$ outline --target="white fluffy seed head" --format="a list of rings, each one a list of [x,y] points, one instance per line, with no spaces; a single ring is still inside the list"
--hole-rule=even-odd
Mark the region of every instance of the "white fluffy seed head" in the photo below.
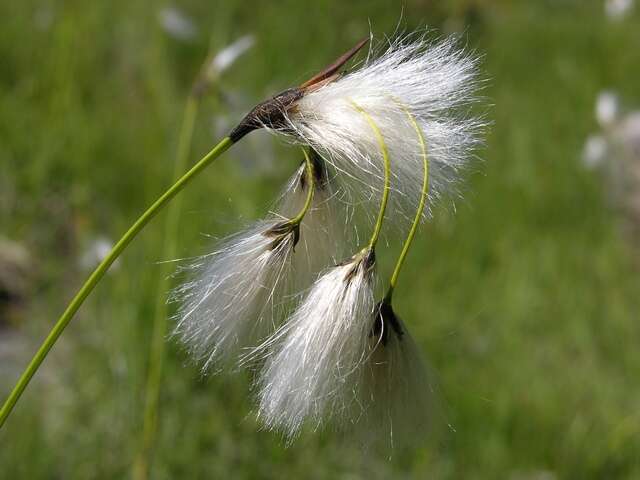
[[[452,190],[461,170],[468,162],[474,148],[479,144],[484,121],[469,114],[469,107],[475,102],[479,83],[477,79],[477,57],[457,47],[457,39],[452,37],[436,42],[430,42],[424,38],[405,37],[391,43],[379,57],[371,54],[360,68],[305,94],[287,114],[289,127],[300,141],[314,147],[343,175],[339,175],[349,191],[353,192],[356,200],[372,200],[375,206],[383,184],[383,171],[379,145],[373,132],[363,115],[354,108],[354,102],[373,118],[381,131],[388,148],[391,161],[393,194],[391,198],[393,218],[413,218],[421,194],[423,162],[420,140],[407,112],[415,118],[425,138],[430,164],[430,196],[433,200]],[[429,215],[429,207],[424,214]]]
[[[203,362],[204,372],[219,363],[227,363],[239,353],[239,349],[254,344],[275,328],[283,290],[294,250],[295,240],[295,231],[274,232],[282,222],[278,220],[265,220],[224,240],[215,252],[198,258],[190,265],[182,268],[193,275],[193,279],[176,288],[170,299],[181,303],[175,318],[178,323],[173,334],[179,337],[196,360]]]
[[[270,352],[258,382],[260,402],[258,415],[268,428],[281,431],[290,438],[294,438],[307,420],[316,428],[329,420],[348,416],[358,398],[357,391],[358,379],[368,355],[368,339],[374,307],[374,277],[372,256],[359,254],[348,262],[331,268],[319,277],[304,300],[280,330],[264,345]]]
[[[314,194],[312,202],[297,231],[293,228],[280,231],[279,226],[299,213],[304,206],[310,184],[305,166],[303,164],[289,180],[269,218],[223,240],[215,252],[198,258],[191,264],[180,269],[193,278],[175,289],[171,298],[181,304],[175,318],[177,325],[174,334],[179,337],[196,359],[202,362],[205,371],[218,363],[226,364],[238,357],[241,365],[251,359],[255,346],[275,330],[295,299],[293,295],[311,284],[319,271],[335,263],[336,254],[341,248],[341,229],[337,222],[340,217],[334,209],[331,183],[317,166],[318,174],[314,180]]]
[[[439,413],[434,376],[429,371],[418,346],[412,338],[403,322],[391,312],[393,323],[376,315],[374,330],[376,334],[370,337],[372,353],[365,365],[361,378],[362,384],[358,389],[362,408],[353,415],[355,425],[353,433],[363,447],[383,452],[402,449],[411,446],[418,446],[428,440],[438,421]]]

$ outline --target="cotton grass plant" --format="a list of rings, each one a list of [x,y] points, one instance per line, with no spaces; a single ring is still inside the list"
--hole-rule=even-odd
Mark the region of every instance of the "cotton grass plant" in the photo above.
[[[257,412],[263,424],[293,440],[305,424],[315,429],[330,425],[344,431],[364,431],[376,439],[394,446],[431,423],[432,384],[407,326],[396,316],[393,299],[400,272],[421,222],[432,214],[435,201],[454,192],[461,171],[473,157],[484,123],[470,113],[478,88],[476,56],[459,48],[454,37],[431,42],[423,35],[410,35],[373,47],[358,67],[344,74],[340,70],[369,40],[364,40],[310,80],[260,103],[210,152],[163,194],[123,236],[81,289],[33,359],[0,413],[3,423],[39,365],[91,290],[118,256],[150,219],[200,172],[235,143],[254,130],[265,128],[302,146],[306,161],[293,175],[275,208],[263,219],[221,242],[213,251],[182,268],[188,279],[175,290],[172,298],[179,303],[174,334],[207,373],[241,365],[256,369]],[[387,288],[381,293],[376,263],[382,231],[400,232],[406,237]],[[365,242],[355,235],[345,209],[372,222]]]

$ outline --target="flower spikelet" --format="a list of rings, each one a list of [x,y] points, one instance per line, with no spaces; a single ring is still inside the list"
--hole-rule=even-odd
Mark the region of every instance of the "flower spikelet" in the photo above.
[[[307,419],[317,428],[325,421],[348,414],[357,398],[356,388],[359,382],[358,378],[368,355],[368,335],[375,306],[374,293],[373,251],[357,255],[347,262],[329,269],[321,275],[311,288],[307,296],[285,324],[268,342],[274,347],[264,367],[258,384],[260,400],[259,415],[268,428],[281,430],[290,438],[295,437]]]
[[[313,146],[334,166],[347,189],[356,195],[356,200],[369,199],[377,201],[383,175],[381,163],[377,158],[378,144],[365,119],[352,105],[357,104],[373,118],[385,136],[392,162],[392,203],[396,219],[411,218],[421,194],[422,149],[407,113],[414,117],[422,131],[428,148],[431,167],[429,196],[434,200],[454,190],[460,170],[470,161],[485,122],[469,113],[469,107],[476,101],[479,84],[477,73],[478,58],[459,47],[455,36],[434,42],[414,35],[395,40],[379,55],[370,54],[361,67],[332,82],[328,82],[305,93],[287,113],[288,124],[285,132],[291,132],[303,143]],[[425,209],[425,217],[431,210]]]
[[[364,447],[386,451],[419,444],[427,440],[437,424],[439,411],[438,407],[434,375],[429,370],[417,345],[402,321],[395,313],[390,305],[382,302],[378,304],[372,330],[369,336],[373,352],[369,357],[361,377],[362,384],[358,389],[361,409],[352,415],[355,424],[354,433]]]
[[[193,279],[180,286],[173,292],[172,299],[181,303],[176,316],[177,325],[174,334],[178,336],[196,359],[203,362],[203,370],[207,370],[218,361],[224,363],[235,356],[240,348],[254,344],[275,328],[279,304],[299,233],[299,229],[279,220],[267,220],[259,222],[247,229],[224,240],[215,252],[201,257],[184,269],[192,273]]]

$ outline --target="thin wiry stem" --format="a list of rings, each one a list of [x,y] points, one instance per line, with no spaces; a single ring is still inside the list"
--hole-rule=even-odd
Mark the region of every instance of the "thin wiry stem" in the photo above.
[[[365,250],[373,250],[378,240],[381,231],[388,202],[390,189],[390,175],[391,171],[388,150],[381,132],[373,118],[360,106],[355,101],[350,101],[353,105],[363,116],[373,131],[378,142],[383,160],[384,170],[384,186],[377,219],[368,245]]]
[[[94,271],[80,289],[56,323],[30,362],[0,410],[0,426],[1,428],[25,389],[55,343],[84,301],[107,271],[110,266],[153,217],[194,178],[223,153],[233,145],[231,138],[225,137],[195,165],[176,182],[145,211],[125,233]]]
[[[168,277],[170,273],[168,265],[164,264],[161,268],[155,311],[149,355],[149,368],[146,386],[143,419],[142,445],[134,464],[134,478],[141,479],[148,478],[151,461],[153,442],[157,429],[159,399],[165,351],[165,338],[167,327],[167,308],[165,293],[168,289]],[[177,153],[172,180],[176,180],[185,168],[190,153],[195,121],[197,116],[200,96],[192,94],[187,98],[178,144]],[[177,248],[177,237],[181,207],[181,201],[179,197],[169,208],[166,216],[162,258],[171,259],[176,256]]]
[[[429,162],[426,144],[422,130],[415,118],[405,106],[402,106],[415,130],[419,139],[423,160],[423,178],[422,189],[419,203],[414,220],[407,236],[391,277],[389,287],[384,299],[385,303],[390,304],[392,299],[393,292],[398,280],[399,274],[407,255],[420,223],[429,193]]]
[[[307,183],[309,186],[306,199],[304,204],[302,208],[299,213],[287,222],[293,225],[298,225],[301,223],[312,204],[315,188],[314,171],[314,167],[309,154],[307,150],[303,148],[303,153],[305,158],[307,181]]]

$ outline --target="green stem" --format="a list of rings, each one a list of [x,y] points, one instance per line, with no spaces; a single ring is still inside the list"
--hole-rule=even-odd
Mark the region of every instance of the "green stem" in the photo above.
[[[149,369],[145,392],[145,403],[143,421],[142,446],[134,463],[134,477],[142,479],[148,478],[151,452],[157,427],[158,409],[165,348],[165,337],[167,325],[167,308],[165,294],[169,287],[169,283],[167,278],[170,272],[166,264],[161,267],[160,278],[156,300],[155,311],[149,355]],[[200,99],[194,95],[189,95],[185,108],[179,139],[176,158],[172,180],[177,180],[181,172],[185,170],[191,147],[192,138]],[[177,234],[181,208],[181,199],[177,198],[168,209],[165,225],[164,240],[161,259],[175,258],[177,251]]]
[[[423,181],[420,199],[416,214],[407,237],[405,241],[401,252],[394,269],[387,292],[384,299],[385,303],[391,304],[393,292],[397,283],[400,271],[403,265],[421,220],[428,196],[429,190],[429,164],[426,144],[422,130],[413,116],[407,109],[403,107],[418,136],[421,148],[423,160]]]
[[[379,128],[373,119],[363,108],[353,101],[350,101],[353,105],[363,116],[372,129],[379,145],[383,159],[384,171],[384,186],[378,215],[371,238],[365,250],[374,250],[381,231],[390,192],[390,176],[391,170],[389,156],[387,147],[381,132]]]
[[[0,426],[1,428],[21,395],[55,343],[81,305],[111,265],[128,245],[154,216],[178,193],[185,187],[187,183],[202,171],[213,161],[229,148],[233,143],[230,137],[226,137],[217,145],[193,167],[175,183],[142,214],[116,244],[110,252],[94,271],[75,296],[44,341],[35,355],[30,362],[2,407],[0,411]]]
[[[314,173],[314,169],[313,164],[309,155],[306,149],[303,149],[305,160],[306,168],[307,182],[309,186],[305,203],[302,208],[300,212],[293,218],[288,221],[292,225],[299,225],[308,211],[311,205],[313,199],[315,187]]]

